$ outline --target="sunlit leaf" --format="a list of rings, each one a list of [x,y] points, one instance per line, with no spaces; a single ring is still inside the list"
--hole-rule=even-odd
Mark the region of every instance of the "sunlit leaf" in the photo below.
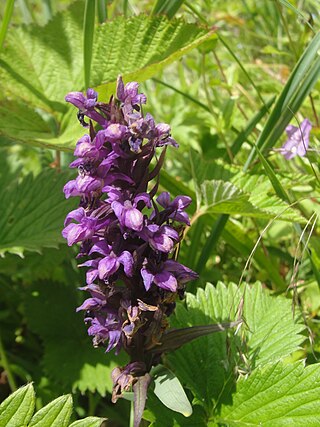
[[[252,426],[279,427],[286,425],[294,427],[303,426],[318,426],[320,417],[320,364],[304,367],[302,362],[285,365],[279,362],[274,364],[268,364],[257,369],[247,378],[242,378],[237,385],[237,391],[233,396],[233,401],[232,405],[222,407],[221,416],[217,417],[220,422],[231,427],[235,426],[240,427]]]
[[[158,365],[152,374],[154,378],[154,393],[165,406],[172,410],[180,413],[186,417],[189,417],[192,413],[192,407],[179,380],[173,373],[173,372],[163,366]]]
[[[66,395],[59,397],[41,409],[33,416],[31,421],[28,427],[68,427],[69,422],[73,407],[72,404],[72,399],[71,395]]]
[[[29,175],[20,182],[18,181],[16,176],[11,175],[11,182],[0,186],[0,193],[2,208],[0,219],[0,255],[9,252],[21,254],[26,250],[39,251],[44,247],[58,247],[59,244],[64,242],[61,233],[65,216],[75,205],[75,201],[66,201],[62,189],[67,180],[70,175],[67,173],[59,173],[53,170],[45,170],[35,178]],[[8,176],[0,176],[0,182],[8,182]]]
[[[22,387],[12,394],[0,404],[0,425],[4,427],[11,427],[24,426],[28,424],[31,418],[34,411],[35,405],[35,395],[34,390],[32,384],[25,385],[27,386]]]

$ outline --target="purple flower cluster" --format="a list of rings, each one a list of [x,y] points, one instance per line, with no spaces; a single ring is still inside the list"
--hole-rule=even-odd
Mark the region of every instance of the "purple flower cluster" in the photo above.
[[[158,187],[160,169],[163,163],[166,146],[171,145],[177,147],[176,141],[171,137],[169,124],[156,124],[150,113],[142,114],[142,104],[146,103],[146,96],[138,93],[138,85],[135,81],[124,85],[120,76],[117,82],[117,95],[107,103],[98,102],[96,92],[89,88],[85,97],[81,92],[70,92],[65,99],[79,109],[78,117],[82,125],[88,128],[88,133],[77,142],[74,154],[77,158],[69,166],[78,169],[78,177],[64,186],[65,197],[80,196],[80,207],[67,215],[63,234],[69,245],[81,242],[79,256],[85,256],[86,260],[81,265],[87,267],[85,290],[92,295],[77,309],[86,311],[85,322],[89,325],[88,334],[93,337],[94,346],[104,346],[107,352],[114,348],[118,351],[122,348],[130,355],[130,364],[114,372],[115,392],[114,399],[131,385],[135,375],[144,375],[156,362],[148,351],[159,344],[162,336],[168,325],[167,318],[174,310],[176,297],[183,297],[186,282],[197,278],[197,274],[174,259],[175,249],[181,240],[184,226],[190,223],[185,209],[192,203],[188,196],[178,196],[172,200],[169,193],[163,192],[155,199]],[[155,156],[158,147],[164,147],[159,157]]]
[[[299,127],[292,125],[288,125],[285,130],[287,134],[288,139],[287,140],[280,149],[281,154],[288,160],[290,160],[296,156],[303,157],[306,155],[309,145],[310,132],[313,127],[308,119],[304,119]]]

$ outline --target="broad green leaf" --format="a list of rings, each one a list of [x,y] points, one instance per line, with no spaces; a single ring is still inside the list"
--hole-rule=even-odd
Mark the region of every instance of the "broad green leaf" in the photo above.
[[[0,181],[7,182],[4,186],[0,185],[0,193],[2,208],[0,219],[0,256],[7,252],[21,254],[26,250],[35,251],[39,251],[44,247],[58,247],[59,243],[65,242],[61,235],[61,231],[63,227],[63,222],[67,212],[75,208],[75,201],[66,201],[63,194],[62,189],[70,176],[70,173],[58,173],[53,170],[45,170],[35,178],[29,175],[20,182],[17,181],[16,177],[11,176],[12,182],[8,183],[8,176],[0,176]]]
[[[243,306],[243,318],[246,322],[241,326],[242,336],[234,335],[234,331],[223,332],[204,337],[185,345],[180,349],[167,356],[171,367],[183,384],[187,384],[197,399],[203,403],[209,415],[214,405],[231,404],[230,393],[235,386],[235,367],[239,365],[242,370],[252,370],[256,366],[285,357],[297,350],[305,339],[301,333],[305,328],[300,317],[294,319],[291,307],[291,301],[281,296],[274,297],[258,283],[251,287],[247,285],[238,288],[235,284],[224,285],[219,282],[216,288],[208,283],[205,289],[198,289],[197,295],[187,294],[187,308],[178,305],[171,324],[172,327],[185,327],[189,325],[209,324],[237,319],[239,307]],[[238,351],[244,356],[239,358]]]
[[[154,381],[154,393],[165,406],[174,411],[180,413],[186,417],[189,417],[192,413],[192,407],[179,380],[173,373],[173,372],[163,366],[159,365],[153,373]]]
[[[227,345],[229,335],[235,332],[225,331],[200,338],[185,345],[180,349],[172,353],[167,354],[169,365],[183,384],[187,384],[197,399],[202,402],[207,412],[211,412],[214,401],[218,402],[223,389],[230,391],[235,380],[232,373],[236,362],[236,348],[233,342]],[[234,285],[227,288],[220,283],[216,289],[208,284],[205,290],[198,289],[197,296],[187,294],[186,301],[187,309],[180,304],[176,306],[176,311],[171,323],[171,327],[176,328],[197,325],[208,325],[235,319],[235,314],[242,293]]]
[[[250,358],[250,366],[253,368],[258,365],[263,365],[271,361],[279,359],[289,355],[300,348],[301,344],[305,341],[305,337],[302,333],[306,328],[301,317],[298,313],[293,317],[292,301],[281,296],[276,297],[272,296],[258,284],[251,287],[247,287],[244,294],[244,304],[243,311],[245,320],[248,325],[248,329],[246,333],[246,340],[248,348],[247,356]]]
[[[97,28],[95,42],[95,48],[92,66],[92,82],[102,97],[107,97],[114,85],[101,85],[101,83],[114,82],[120,73],[126,80],[135,80],[142,81],[150,78],[163,68],[168,65],[207,40],[216,37],[214,32],[192,24],[188,24],[181,20],[169,20],[163,16],[158,16],[152,18],[142,15],[126,19],[120,17]],[[132,39],[133,33],[135,35],[133,44]]]
[[[315,427],[319,426],[320,414],[320,365],[316,364],[305,367],[302,362],[286,365],[281,362],[273,364],[268,364],[257,369],[247,378],[241,378],[237,385],[237,390],[233,397],[232,405],[223,405],[221,413],[217,418],[219,422],[229,426],[245,427],[249,426],[278,427],[289,426],[295,427],[306,426]]]
[[[28,324],[31,330],[40,336],[44,344],[44,357],[43,361],[45,370],[50,379],[56,384],[65,389],[79,390],[83,393],[87,391],[96,392],[103,396],[112,391],[111,370],[119,365],[125,365],[127,361],[123,351],[117,357],[110,353],[106,354],[102,348],[96,349],[92,347],[92,339],[87,336],[87,328],[83,320],[83,314],[74,312],[79,304],[78,299],[80,293],[76,288],[50,282],[34,283],[26,300],[26,314]],[[88,297],[83,291],[83,298]],[[55,309],[51,310],[54,305]]]
[[[83,28],[84,2],[78,1],[71,4],[68,10],[58,14],[44,26],[31,25],[11,29],[8,34],[6,50],[0,55],[0,98],[6,110],[7,98],[12,99],[0,126],[2,135],[22,142],[59,149],[71,149],[75,144],[79,132],[84,130],[78,124],[78,131],[72,136],[69,127],[73,128],[76,121],[75,109],[65,103],[64,98],[68,92],[84,89],[83,80]],[[165,16],[149,17],[142,15],[129,18],[119,17],[114,20],[96,26],[92,51],[90,84],[98,88],[100,100],[107,100],[111,87],[114,91],[115,84],[107,85],[116,80],[118,74],[122,74],[125,80],[134,79],[141,81],[151,77],[164,67],[207,40],[215,36],[211,30],[178,20],[169,21]],[[48,114],[51,121],[56,125],[52,130],[43,121],[43,113]],[[20,117],[23,124],[22,129],[16,124]],[[85,62],[88,75],[89,57]],[[16,137],[14,131],[15,127],[20,129]],[[84,42],[89,43],[90,39],[86,37]]]
[[[26,426],[29,422],[33,414],[35,406],[35,395],[34,390],[32,384],[29,384],[23,387],[22,387],[15,392],[11,394],[8,398],[3,401],[0,406],[0,427],[9,427]]]
[[[73,422],[69,427],[100,427],[102,423],[105,419],[100,418],[96,417],[87,417],[87,418]]]
[[[267,191],[269,187],[269,182],[265,182],[258,175],[254,178],[248,177],[248,181],[252,184],[244,186],[248,191],[243,190],[232,183],[219,180],[208,181],[204,181],[200,188],[201,206],[201,214],[214,213],[220,213],[232,215],[239,215],[260,218],[272,219],[276,217],[277,220],[294,221],[304,223],[305,219],[285,202],[274,195],[270,195]],[[254,187],[253,183],[257,184]]]
[[[71,395],[67,395],[59,397],[41,409],[33,416],[31,421],[28,427],[68,427],[68,426],[72,411],[72,399]]]

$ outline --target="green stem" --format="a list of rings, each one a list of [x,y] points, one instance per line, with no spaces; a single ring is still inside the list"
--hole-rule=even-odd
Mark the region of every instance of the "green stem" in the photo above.
[[[10,367],[2,341],[1,334],[0,335],[0,358],[2,366],[4,369],[7,375],[9,385],[12,392],[16,391],[18,387],[17,386],[13,375],[11,371]]]
[[[131,401],[130,404],[130,422],[129,427],[134,427],[134,401]]]

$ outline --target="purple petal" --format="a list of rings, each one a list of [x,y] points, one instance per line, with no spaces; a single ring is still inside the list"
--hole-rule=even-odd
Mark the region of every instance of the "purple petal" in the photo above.
[[[152,284],[154,279],[154,275],[148,271],[144,266],[141,270],[141,276],[142,276],[145,288],[147,291],[149,290]]]
[[[102,280],[116,272],[118,269],[120,264],[117,258],[109,255],[101,259],[98,266],[99,278]]]
[[[86,99],[82,92],[70,92],[65,98],[66,101],[71,103],[81,110],[82,110],[85,108],[84,104]]]
[[[74,210],[69,213],[66,217],[64,224],[66,226],[73,220],[75,220],[79,222],[85,217],[85,212],[84,208],[80,207],[80,208]]]
[[[143,227],[143,219],[144,221],[143,215],[138,209],[132,208],[126,209],[125,207],[124,212],[124,224],[126,227],[135,231],[141,231]],[[116,203],[118,202],[113,202]]]
[[[109,342],[108,346],[106,350],[106,352],[108,352],[118,345],[119,342],[121,337],[121,331],[117,330],[113,330],[109,331]]]
[[[129,277],[131,277],[133,274],[133,264],[134,266],[133,258],[130,252],[126,251],[123,251],[121,255],[118,257],[118,261],[123,265],[125,274]]]
[[[64,186],[63,191],[65,194],[65,196],[67,199],[72,196],[76,196],[80,195],[76,185],[76,180],[71,180]]]
[[[170,193],[168,192],[162,192],[156,199],[159,204],[163,207],[165,208],[169,206],[170,202]]]
[[[197,276],[199,275],[189,268],[178,262],[173,260],[168,260],[164,262],[164,267],[167,271],[172,272],[180,283],[185,283],[192,280],[196,280],[199,276]]]
[[[77,312],[83,310],[87,311],[88,310],[94,310],[102,307],[103,303],[105,303],[105,301],[102,301],[96,298],[89,298],[85,300],[83,304],[76,309]]]
[[[176,292],[178,283],[174,275],[168,271],[164,271],[155,275],[154,281],[156,285],[166,290],[168,290],[172,292]]]

